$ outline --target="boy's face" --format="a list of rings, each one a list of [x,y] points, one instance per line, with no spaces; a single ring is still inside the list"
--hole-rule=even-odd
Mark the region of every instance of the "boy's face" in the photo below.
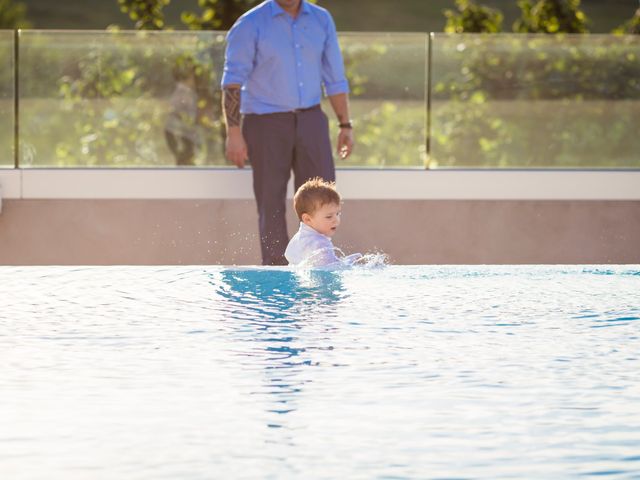
[[[325,204],[318,208],[311,214],[304,213],[302,216],[302,221],[319,233],[331,237],[335,234],[337,228],[340,224],[341,206],[334,203],[328,203],[330,204]]]

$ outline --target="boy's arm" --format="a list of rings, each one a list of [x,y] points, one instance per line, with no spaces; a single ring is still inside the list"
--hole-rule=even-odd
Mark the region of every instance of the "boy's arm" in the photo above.
[[[305,261],[308,267],[326,267],[335,265],[339,265],[341,263],[334,251],[333,248],[325,248],[314,251]]]
[[[318,234],[311,245],[309,245],[307,250],[310,254],[307,259],[309,266],[320,267],[335,265],[340,264],[340,260],[336,255],[335,248],[332,242],[325,237]]]

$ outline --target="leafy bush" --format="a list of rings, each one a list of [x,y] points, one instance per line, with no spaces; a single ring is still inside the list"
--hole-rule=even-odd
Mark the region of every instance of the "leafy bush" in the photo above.
[[[200,98],[213,98],[213,86],[216,82],[212,45],[222,46],[222,36],[211,33],[192,33],[110,32],[83,38],[81,33],[44,33],[30,32],[25,34],[21,46],[21,78],[26,79],[21,91],[21,148],[23,164],[45,165],[120,166],[146,166],[169,165],[173,158],[166,148],[163,131],[168,112],[168,99],[175,85],[172,72],[187,57],[194,65]],[[220,123],[207,112],[205,101],[199,107],[201,117],[198,127],[201,138],[197,164],[208,164],[210,156],[219,160],[219,140]],[[62,47],[50,49],[51,43]]]
[[[603,166],[640,167],[640,141],[634,132],[640,120],[640,61],[640,39],[635,37],[531,36],[490,37],[477,35],[459,36],[440,35],[435,37],[433,60],[433,131],[432,166],[517,167],[588,167]]]
[[[533,0],[519,0],[518,4],[522,12],[521,18],[515,22],[513,28],[514,32],[527,33],[587,33],[587,18],[583,11],[579,9],[580,4],[580,0]]]
[[[508,35],[464,35],[435,35],[432,45],[431,84],[431,167],[640,167],[640,140],[636,127],[640,122],[640,36]],[[20,51],[21,162],[23,166],[168,166],[175,163],[162,135],[175,82],[171,73],[178,65],[194,65],[198,97],[198,148],[195,165],[228,165],[223,154],[223,128],[220,122],[218,88],[225,41],[221,32],[135,32],[73,33],[23,32]],[[359,34],[342,36],[341,41],[352,90],[352,109],[356,127],[357,146],[352,159],[337,164],[352,167],[421,167],[425,164],[427,132],[427,37],[423,35],[385,35]],[[7,96],[12,96],[12,68],[0,75],[7,77]],[[13,133],[11,124],[1,131]],[[4,54],[12,56],[12,46]]]
[[[6,66],[0,72],[0,167],[14,165],[14,156],[13,152],[14,144],[14,70],[13,66],[14,46],[14,35],[12,31],[2,31],[0,34],[0,65]]]
[[[447,19],[444,31],[447,33],[496,33],[502,30],[503,15],[500,11],[483,6],[476,5],[472,0],[455,0],[457,11],[449,10],[445,10],[444,14]]]
[[[26,7],[23,3],[10,0],[0,0],[0,29],[30,28],[31,24],[27,19],[27,11]]]
[[[633,17],[623,24],[614,30],[613,33],[618,34],[631,34],[640,35],[640,8],[638,8],[635,13]]]

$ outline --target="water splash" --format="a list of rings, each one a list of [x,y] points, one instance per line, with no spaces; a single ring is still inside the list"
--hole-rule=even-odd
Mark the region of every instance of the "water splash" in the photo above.
[[[382,252],[371,252],[363,255],[360,259],[357,264],[358,267],[366,269],[377,269],[386,267],[390,264],[388,255]]]
[[[356,268],[361,269],[372,269],[383,268],[389,264],[389,258],[384,252],[375,252],[363,254],[355,253],[347,255],[338,247],[334,247],[333,250],[323,249],[319,249],[313,252],[309,257],[299,264],[294,267],[296,271],[301,272],[309,270],[325,270],[332,271]],[[327,257],[337,257],[338,261],[327,263]]]

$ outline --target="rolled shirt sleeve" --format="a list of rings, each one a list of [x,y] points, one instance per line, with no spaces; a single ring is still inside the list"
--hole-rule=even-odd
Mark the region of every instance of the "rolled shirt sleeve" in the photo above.
[[[256,49],[256,28],[253,22],[247,18],[240,18],[228,33],[226,39],[227,45],[224,64],[224,68],[221,83],[222,87],[235,84],[244,85],[253,68],[254,60]]]
[[[322,81],[324,85],[326,94],[329,96],[345,93],[349,93],[349,85],[345,73],[344,64],[337,36],[335,24],[330,14],[327,14],[328,18],[327,29],[327,37],[322,59]]]

